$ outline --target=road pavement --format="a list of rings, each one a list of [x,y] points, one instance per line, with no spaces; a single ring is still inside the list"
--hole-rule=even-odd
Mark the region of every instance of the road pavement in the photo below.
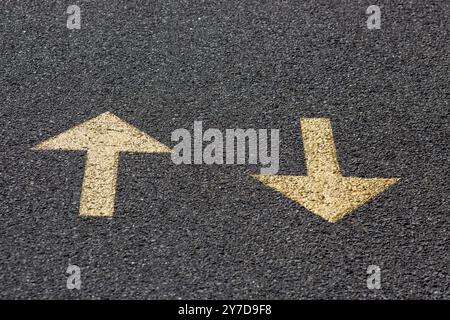
[[[0,299],[95,299],[110,298],[133,299],[449,299],[449,145],[450,133],[449,93],[448,1],[376,1],[381,9],[381,29],[368,30],[366,23],[370,1],[232,1],[109,1],[2,1],[0,5],[0,135]],[[203,128],[237,128],[280,129],[280,175],[306,175],[306,166],[299,119],[325,117],[331,121],[341,173],[345,176],[399,178],[398,182],[371,201],[332,224],[250,176],[259,173],[259,165],[174,165],[169,154],[124,153],[120,155],[113,217],[83,217],[79,214],[85,155],[82,151],[31,150],[34,145],[108,111],[169,147],[175,147],[170,134],[179,127],[192,131],[194,121],[203,121]],[[381,289],[368,289],[366,270],[371,264],[381,267]],[[66,9],[75,3],[81,10],[81,29],[68,29]],[[81,289],[67,289],[68,265],[80,267]]]

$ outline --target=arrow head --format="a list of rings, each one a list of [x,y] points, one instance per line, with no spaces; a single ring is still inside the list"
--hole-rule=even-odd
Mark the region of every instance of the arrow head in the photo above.
[[[106,112],[96,117],[70,129],[37,145],[32,149],[71,150],[106,149],[118,152],[135,152],[158,153],[171,152],[170,148],[159,142],[145,133],[125,122],[110,112]]]
[[[299,176],[282,176],[254,175],[254,177],[264,184],[272,188],[316,214],[330,222],[335,222],[343,217],[348,213],[368,202],[393,184],[400,180],[396,178],[387,179],[381,178],[366,178],[337,176],[321,177]]]

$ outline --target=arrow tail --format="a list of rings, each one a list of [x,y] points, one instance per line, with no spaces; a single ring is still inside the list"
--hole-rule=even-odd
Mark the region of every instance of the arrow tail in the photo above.
[[[85,216],[112,216],[114,211],[117,175],[118,169],[118,160],[119,156],[118,152],[111,149],[102,148],[94,150],[87,151],[85,169],[81,194],[80,209],[80,215]]]
[[[328,176],[332,175],[336,176],[340,176],[340,172],[331,124],[330,120],[326,118],[302,118],[300,122],[303,140],[308,176]]]

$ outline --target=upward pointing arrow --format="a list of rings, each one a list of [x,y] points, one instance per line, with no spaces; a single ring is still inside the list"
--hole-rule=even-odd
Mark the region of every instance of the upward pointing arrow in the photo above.
[[[82,190],[80,202],[80,216],[112,216],[114,211],[114,205],[118,167],[119,152],[165,153],[171,151],[168,147],[141,131],[123,121],[110,112],[106,112],[35,146],[31,149],[38,150],[46,149],[53,150],[81,150],[87,152]]]
[[[347,214],[370,200],[399,180],[395,178],[373,178],[343,177],[340,172],[330,120],[325,118],[303,118],[300,123],[302,132],[307,170],[307,176],[287,176],[279,175],[275,176],[255,175],[254,177],[266,185],[278,191],[287,197],[295,201],[314,213],[331,222],[335,222]]]

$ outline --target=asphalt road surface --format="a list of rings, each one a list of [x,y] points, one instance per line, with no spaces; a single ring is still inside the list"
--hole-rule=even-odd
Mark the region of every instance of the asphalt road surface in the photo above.
[[[448,1],[317,1],[111,1],[1,1],[0,8],[0,143],[0,298],[22,298],[227,299],[231,298],[268,299],[368,299],[402,298],[449,299],[449,167],[449,143],[450,139]],[[80,217],[79,210],[85,160],[85,152],[30,150],[33,145],[108,111],[172,148],[171,132],[180,127],[192,130],[194,121],[203,121],[204,128],[280,128],[280,174],[305,175],[306,171],[299,119],[303,117],[325,117],[331,120],[342,174],[348,176],[397,178],[401,180],[367,204],[332,224],[249,176],[260,172],[258,165],[175,165],[168,154],[120,154],[114,217]],[[381,7],[381,30],[368,30],[366,8],[373,3]],[[81,8],[81,29],[68,30],[66,8],[74,3]],[[368,289],[366,270],[371,264],[381,267],[381,289]],[[72,264],[81,268],[81,290],[67,288],[67,267]]]

